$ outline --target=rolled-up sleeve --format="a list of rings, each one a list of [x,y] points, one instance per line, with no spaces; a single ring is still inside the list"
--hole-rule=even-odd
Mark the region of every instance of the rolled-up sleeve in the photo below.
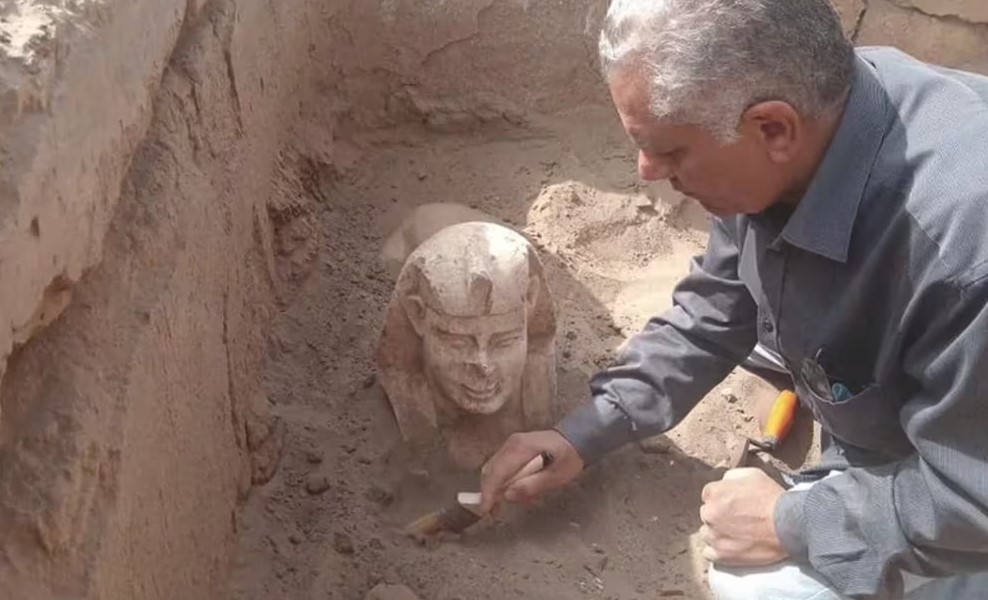
[[[556,428],[577,448],[586,463],[594,462],[610,451],[638,438],[662,432],[674,426],[718,383],[751,352],[756,342],[757,305],[738,275],[738,249],[722,220],[713,219],[708,247],[703,255],[694,259],[688,276],[678,284],[673,293],[673,307],[662,315],[651,319],[641,332],[631,338],[620,353],[615,365],[595,375],[591,381],[592,401],[566,417]]]
[[[902,570],[933,578],[982,571],[988,568],[988,350],[988,277],[966,284],[942,284],[924,298],[925,310],[918,310],[915,321],[926,322],[904,329],[902,354],[904,402],[900,415],[903,428],[918,452],[906,459],[876,468],[851,469],[841,475],[823,480],[807,491],[785,494],[775,509],[775,523],[781,540],[795,559],[805,560],[841,593],[856,598],[891,598],[899,596]]]

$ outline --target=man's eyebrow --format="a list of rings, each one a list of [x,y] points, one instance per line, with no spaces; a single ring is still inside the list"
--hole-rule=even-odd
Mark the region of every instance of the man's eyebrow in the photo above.
[[[628,134],[632,142],[640,149],[659,152],[660,153],[668,153],[672,151],[670,146],[657,145],[653,141],[642,135],[640,131],[629,131]]]

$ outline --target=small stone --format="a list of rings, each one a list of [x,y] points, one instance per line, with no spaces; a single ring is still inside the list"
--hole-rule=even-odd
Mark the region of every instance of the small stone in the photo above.
[[[340,532],[334,533],[333,544],[335,550],[341,554],[352,555],[355,550],[351,538],[347,534]]]
[[[421,468],[415,468],[408,471],[411,478],[422,484],[427,483],[431,479],[430,474],[427,469]]]
[[[393,493],[377,485],[373,485],[365,491],[365,498],[382,506],[388,506],[393,502],[394,498]]]
[[[305,486],[307,492],[312,495],[319,495],[325,492],[330,488],[331,484],[328,476],[320,473],[312,473],[307,478]]]
[[[310,450],[306,452],[306,459],[308,463],[313,464],[321,464],[323,461],[323,457],[321,453],[316,450]]]
[[[687,594],[682,590],[676,589],[672,589],[668,590],[664,590],[659,592],[659,597],[683,597]]]
[[[665,439],[661,436],[655,436],[641,441],[640,447],[643,452],[647,454],[668,454],[670,450],[669,446]]]
[[[382,551],[386,548],[383,543],[380,539],[375,537],[370,539],[369,543],[369,547],[375,550]]]
[[[371,388],[375,384],[376,380],[376,374],[371,374],[366,377],[362,383],[362,387],[365,389]]]
[[[737,403],[739,399],[731,388],[723,388],[721,391],[721,397],[729,403],[732,404]]]
[[[294,545],[298,545],[300,544],[302,540],[300,536],[296,534],[291,534],[289,537],[289,541]]]
[[[403,585],[390,585],[381,583],[377,585],[365,596],[365,600],[419,600],[418,596],[409,588]]]
[[[605,550],[597,544],[595,543],[590,545],[594,553],[599,554],[605,554]]]
[[[569,359],[572,357],[572,353],[568,350],[564,350],[562,353],[563,358],[568,359]]]

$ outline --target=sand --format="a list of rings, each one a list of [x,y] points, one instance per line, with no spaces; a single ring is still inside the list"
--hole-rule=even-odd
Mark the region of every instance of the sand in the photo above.
[[[694,545],[701,487],[716,478],[743,434],[755,432],[754,403],[774,396],[774,389],[747,374],[735,374],[674,431],[651,441],[647,452],[631,446],[587,471],[576,484],[529,507],[515,507],[463,534],[421,544],[397,534],[396,529],[476,483],[476,474],[458,471],[438,459],[411,456],[403,448],[390,407],[374,374],[373,353],[393,279],[377,256],[387,237],[416,206],[436,202],[453,202],[480,209],[526,234],[539,248],[559,310],[559,396],[563,411],[586,401],[588,376],[611,360],[615,349],[651,316],[669,306],[672,286],[705,243],[705,216],[693,203],[637,181],[633,151],[609,108],[589,108],[544,123],[537,129],[488,128],[463,135],[442,135],[409,126],[389,140],[354,138],[359,156],[350,168],[319,171],[314,215],[322,240],[317,263],[274,322],[267,347],[263,381],[288,432],[280,470],[272,482],[254,491],[244,511],[244,529],[231,583],[234,598],[245,600],[276,598],[360,598],[377,583],[403,584],[428,600],[479,598],[704,598],[704,564]],[[741,400],[733,404],[725,398],[724,387]]]

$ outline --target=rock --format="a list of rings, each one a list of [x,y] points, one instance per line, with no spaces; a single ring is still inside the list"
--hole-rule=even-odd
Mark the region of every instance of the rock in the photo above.
[[[731,388],[723,388],[720,393],[722,398],[729,403],[734,404],[738,402],[738,398],[733,389]]]
[[[601,577],[609,562],[609,558],[606,556],[599,556],[596,560],[584,564],[584,569],[588,571],[593,576],[598,578]]]
[[[365,498],[382,506],[388,506],[393,502],[394,498],[393,493],[377,485],[373,485],[365,491]]]
[[[897,4],[914,8],[924,13],[941,17],[951,17],[972,23],[988,23],[988,4],[982,0],[894,0]]]
[[[333,539],[333,544],[334,548],[339,554],[352,555],[355,551],[353,543],[349,535],[341,532],[335,532]]]
[[[365,596],[365,600],[419,600],[418,596],[410,589],[403,585],[378,584]]]
[[[988,42],[988,29],[970,24],[959,19],[939,18],[911,8],[906,8],[890,0],[870,0],[868,10],[863,20],[857,42],[861,45],[873,45],[877,44],[894,46],[922,60],[942,65],[988,74],[988,61],[983,50]],[[922,4],[917,0],[915,4]]]
[[[848,36],[852,36],[857,28],[859,20],[865,8],[865,0],[835,0],[834,3],[842,20],[842,27]]]
[[[664,436],[655,436],[641,441],[640,443],[640,447],[643,452],[647,454],[667,454],[670,452],[670,448]]]
[[[633,198],[633,203],[636,208],[641,209],[654,209],[654,203],[648,196],[643,194],[639,194]]]
[[[328,475],[319,473],[312,473],[307,478],[305,486],[307,492],[312,495],[318,495],[327,491],[331,485]]]
[[[308,463],[313,464],[319,464],[323,462],[323,456],[318,451],[314,450],[310,450],[306,452],[306,459]]]

